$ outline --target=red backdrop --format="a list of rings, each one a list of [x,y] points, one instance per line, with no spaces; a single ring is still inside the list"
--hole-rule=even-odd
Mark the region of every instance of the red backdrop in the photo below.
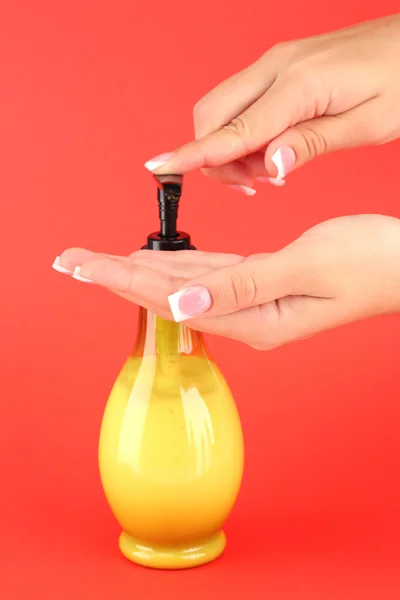
[[[176,573],[153,572],[136,567],[120,557],[117,545],[118,528],[102,495],[97,468],[97,438],[107,393],[135,337],[137,308],[100,289],[80,284],[51,270],[52,261],[64,248],[76,245],[123,254],[139,247],[156,222],[154,184],[142,165],[147,159],[192,138],[191,110],[194,102],[218,82],[257,58],[266,48],[285,38],[302,37],[396,11],[398,0],[383,0],[367,9],[361,0],[338,0],[333,6],[319,1],[269,3],[259,0],[236,7],[233,2],[204,0],[200,5],[183,1],[138,3],[126,0],[4,1],[0,4],[0,182],[3,208],[0,221],[2,254],[1,328],[0,511],[0,597],[6,599],[179,598],[184,597],[274,599],[380,599],[400,598],[398,568],[400,521],[399,360],[400,320],[397,316],[356,324],[266,354],[223,339],[209,340],[215,356],[229,380],[241,412],[247,447],[245,476],[241,495],[227,526],[229,542],[225,555],[218,562],[196,571]],[[187,178],[180,222],[201,249],[250,253],[273,250],[289,242],[313,224],[338,215],[366,212],[400,215],[398,175],[399,143],[326,157],[290,176],[285,188],[264,187],[254,199],[243,197],[195,174]]]

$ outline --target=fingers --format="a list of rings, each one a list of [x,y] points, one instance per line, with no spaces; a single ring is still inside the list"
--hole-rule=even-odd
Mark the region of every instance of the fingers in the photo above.
[[[159,261],[158,265],[164,268],[163,272],[136,264],[128,260],[118,260],[81,249],[72,249],[65,253],[72,269],[76,260],[85,259],[80,268],[80,275],[84,281],[90,281],[109,289],[117,295],[142,307],[163,318],[171,320],[172,316],[167,298],[184,284],[185,279],[174,277],[176,266],[166,261]],[[214,318],[195,320],[191,323],[191,327],[198,330],[226,337],[243,342],[255,347],[261,348],[261,335],[260,324],[257,320],[259,315],[256,309],[249,309],[235,314]],[[263,342],[265,349],[270,343],[266,338]],[[189,265],[195,269],[202,268],[197,265]],[[145,255],[135,260],[146,260]],[[277,327],[272,327],[269,332],[275,331]],[[150,251],[143,254],[157,254]]]
[[[264,96],[274,83],[277,77],[294,57],[298,51],[297,44],[282,44],[271,49],[258,60],[243,70],[224,81],[208,93],[195,105],[193,113],[195,139],[200,140],[225,128],[232,128],[231,122],[239,121],[238,117]],[[209,177],[232,186],[248,195],[254,195],[255,179],[256,175],[251,171],[245,161],[231,159],[227,160],[223,159],[216,167],[204,160],[203,169]],[[174,154],[168,153],[155,158],[145,164],[152,172],[167,162]],[[187,149],[190,153],[190,145],[183,152],[179,165],[169,162],[167,170],[178,168],[184,173],[182,162],[186,160],[185,155]],[[261,160],[262,168],[258,175],[266,176],[264,164]],[[238,156],[242,157],[246,154],[240,151]],[[198,167],[188,165],[187,170]],[[201,152],[202,144],[197,150]]]
[[[192,278],[196,276],[191,268],[198,267],[199,274],[210,270],[240,263],[246,259],[242,256],[231,254],[217,253],[196,251],[178,252],[157,252],[150,250],[141,250],[133,252],[129,257],[120,256],[103,253],[98,253],[82,248],[72,248],[63,252],[59,258],[58,265],[62,272],[66,272],[73,273],[76,267],[80,266],[86,261],[96,257],[107,257],[116,260],[128,261],[134,264],[141,264],[145,266],[162,269],[175,267],[181,273],[185,272]]]
[[[159,293],[154,297],[159,299],[166,284],[172,286],[171,279],[175,281],[176,290],[187,280],[202,276],[214,269],[244,262],[245,258],[237,255],[200,252],[157,252],[146,250],[138,251],[127,257],[123,257],[98,253],[79,248],[73,248],[66,251],[61,255],[59,264],[55,268],[81,281],[93,281],[105,287],[123,295],[130,295],[130,299],[138,303],[141,296],[136,288],[142,285],[145,294],[149,293],[149,299],[154,290],[154,285],[147,286],[147,275],[150,282],[159,281]],[[127,289],[124,279],[121,287],[120,280],[114,281],[118,277],[127,277],[132,271],[131,280],[135,282],[140,279],[134,289]],[[167,295],[163,296],[167,313],[171,317],[167,301]],[[87,269],[88,263],[91,269],[88,276]]]
[[[236,264],[244,261],[245,257],[239,255],[226,253],[219,253],[199,251],[186,251],[182,252],[166,251],[140,250],[131,254],[129,258],[139,258],[144,257],[159,262],[168,262],[173,264],[192,265],[197,265],[206,266],[212,269]]]
[[[324,116],[306,121],[289,128],[270,143],[265,154],[265,164],[267,173],[271,176],[277,176],[281,179],[285,178],[287,174],[318,156],[325,153],[367,144],[373,144],[378,142],[378,123],[380,131],[382,127],[382,108],[378,108],[379,103],[372,99],[346,112],[332,116]]]
[[[306,294],[306,282],[308,277],[312,276],[312,266],[304,262],[304,253],[301,249],[291,250],[287,247],[284,251],[269,255],[261,259],[247,260],[237,265],[216,270],[205,275],[187,282],[183,288],[169,298],[171,309],[176,322],[206,314],[212,316],[222,315],[257,306],[290,295]]]
[[[190,321],[190,327],[215,335],[218,335],[243,342],[258,350],[269,350],[296,341],[311,337],[321,332],[350,323],[358,319],[359,315],[356,310],[350,311],[344,302],[334,298],[319,298],[297,295],[299,296],[287,296],[276,301],[266,303],[260,306],[241,310],[231,314],[208,318],[198,317]]]
[[[256,192],[255,188],[258,182],[265,183],[271,183],[265,164],[265,148],[258,151],[241,158],[241,159],[216,168],[206,169],[202,170],[205,175],[216,181],[229,185],[233,188],[243,192],[247,195],[254,195]],[[253,193],[249,193],[249,190],[253,190]],[[245,187],[248,189],[243,189]]]
[[[195,133],[195,138],[199,139],[221,128],[245,110],[265,93],[275,80],[281,63],[275,51],[270,51],[254,63],[243,70],[224,81],[213,89],[196,104],[193,113]]]
[[[373,95],[377,93],[374,86],[360,87],[346,81],[352,75],[339,69],[335,76],[336,87],[346,86],[347,92],[344,96],[331,90],[333,83],[324,81],[325,70],[320,67],[304,67],[295,65],[296,54],[295,45],[289,45],[290,52],[277,51],[274,59],[265,57],[246,70],[223,83],[200,101],[195,110],[196,140],[163,157],[158,157],[146,164],[149,169],[160,174],[170,172],[186,173],[198,168],[214,179],[232,186],[248,195],[255,194],[256,180],[282,185],[287,174],[320,154],[337,150],[390,140],[391,125],[389,121],[390,105],[382,97]],[[266,148],[264,165],[260,165],[260,155]]]
[[[86,252],[85,260],[80,269],[80,275],[84,281],[90,281],[109,289],[119,296],[145,308],[163,318],[171,320],[172,316],[167,297],[183,286],[186,280],[167,272],[132,263],[128,260],[119,260]],[[191,323],[191,327],[198,330],[226,337],[243,342],[258,349],[269,349],[290,340],[296,334],[295,327],[288,328],[286,324],[290,319],[282,317],[276,303],[272,302],[260,309],[256,307],[240,310],[235,313],[211,318],[196,318]],[[159,262],[165,266],[173,271],[173,264]],[[199,266],[194,264],[195,270]]]
[[[70,248],[62,253],[60,257],[58,257],[53,265],[54,268],[63,272],[73,274],[76,268],[82,265],[86,261],[96,257],[107,257],[116,260],[128,260],[126,257],[104,253],[97,253],[88,249],[78,248]]]
[[[230,184],[239,182],[254,187],[257,181],[264,183],[268,182],[277,185],[282,185],[289,173],[324,153],[361,146],[361,145],[378,143],[382,134],[383,126],[382,104],[373,99],[339,115],[324,116],[308,120],[287,129],[269,144],[264,152],[258,151],[245,157],[241,160],[241,169],[237,169],[238,161],[218,168],[205,170],[206,174],[212,178],[224,183]]]
[[[337,318],[333,304],[328,300],[303,296],[287,297],[255,307],[241,310],[231,314],[207,318],[196,318],[190,321],[190,327],[215,335],[219,335],[245,343],[258,350],[269,350],[297,340],[306,338],[335,325]]]
[[[210,272],[210,271],[214,269],[205,263],[187,263],[174,261],[158,260],[156,256],[138,256],[127,259],[128,263],[134,267],[138,266],[147,267],[151,269],[160,271],[171,276],[187,280],[195,277],[199,277]],[[161,252],[153,253],[154,254],[161,254]]]
[[[77,266],[80,266],[84,262],[89,259],[96,255],[96,253],[92,251],[81,248],[72,248],[63,252],[60,257],[57,258],[53,265],[55,269],[68,274],[73,274]]]
[[[181,147],[164,161],[155,159],[146,166],[159,174],[171,172],[186,173],[193,170],[220,166],[232,162],[257,151],[280,134],[292,124],[313,116],[312,111],[314,104],[312,94],[308,93],[310,86],[295,86],[296,82],[288,78],[278,78],[266,93],[253,104],[222,128],[198,140]]]
[[[198,315],[191,320],[190,326],[195,329],[241,341],[255,348],[267,350],[300,338],[307,337],[322,330],[353,320],[348,310],[344,311],[336,300],[289,295],[282,297],[289,290],[301,290],[300,280],[291,276],[288,260],[277,262],[274,266],[271,259],[278,255],[255,256],[254,260],[242,261],[236,265],[236,270],[249,265],[252,272],[259,267],[263,267],[263,275],[269,283],[266,291],[262,289],[258,299],[277,296],[276,300],[247,308],[239,308],[234,312],[214,317],[211,311],[206,316]],[[175,275],[177,265],[161,261],[157,264],[164,267],[163,271],[139,264],[126,259],[112,258],[79,249],[75,249],[69,252],[87,258],[81,267],[80,274],[84,281],[91,281],[111,290],[118,295],[147,309],[165,319],[171,319],[172,315],[167,298],[188,283],[186,279]],[[214,308],[221,306],[221,298],[229,303],[229,292],[221,286],[221,295],[213,294],[216,301]],[[238,306],[243,305],[243,298],[237,288],[233,293]],[[214,273],[230,271],[231,267],[224,268],[205,275],[203,281]],[[272,280],[277,277],[279,272],[283,273],[276,286]],[[243,270],[240,275],[241,285],[246,282]],[[147,260],[145,255],[135,260]],[[196,271],[200,265],[192,265]],[[150,251],[143,254],[157,254]]]
[[[202,169],[203,173],[212,179],[228,185],[248,195],[255,195],[255,190],[254,189],[256,184],[255,177],[250,167],[246,162],[245,159],[241,159],[216,168]],[[265,167],[262,155],[262,168],[265,172]],[[242,186],[242,188],[238,188],[235,186]],[[253,190],[253,193],[249,192],[249,190]]]
[[[165,318],[171,317],[166,300],[167,296],[184,284],[186,279],[172,276],[167,273],[141,265],[134,265],[127,261],[120,261],[105,257],[96,257],[84,262],[79,270],[79,275],[85,279],[127,297],[137,304],[145,307]]]
[[[145,250],[132,254],[129,258],[129,262],[133,265],[137,265],[146,266],[150,268],[160,270],[172,276],[187,279],[191,279],[199,277],[215,269],[239,264],[246,259],[242,256],[231,254],[225,254],[201,252],[197,251],[179,252],[156,252],[149,250]]]
[[[140,265],[140,259],[121,260],[100,255],[88,256],[74,276],[80,279],[91,281],[116,292],[129,295],[140,305],[143,298],[152,299],[157,306],[169,296],[173,296],[170,305],[176,318],[176,310],[180,311],[184,317],[176,320],[198,316],[209,311],[210,316],[227,314],[269,302],[287,295],[304,292],[299,290],[299,263],[301,252],[298,250],[293,252],[282,252],[239,262],[234,258],[233,264],[204,272],[204,265],[182,265],[163,262],[155,263],[143,257]]]

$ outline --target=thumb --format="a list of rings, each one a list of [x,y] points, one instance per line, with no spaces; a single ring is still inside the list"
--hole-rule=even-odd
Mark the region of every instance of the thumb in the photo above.
[[[210,317],[228,314],[259,305],[296,293],[301,295],[304,284],[304,269],[300,269],[300,260],[299,253],[286,249],[274,254],[263,255],[249,259],[237,265],[218,269],[196,279],[186,282],[183,288],[168,297],[169,304],[175,321],[179,322],[205,314]]]
[[[375,101],[371,100],[346,112],[336,115],[318,117],[298,124],[289,128],[270,143],[265,154],[265,164],[272,183],[282,184],[286,175],[316,157],[325,153],[376,143],[378,139],[378,132],[377,123],[381,122],[383,116],[376,114]]]

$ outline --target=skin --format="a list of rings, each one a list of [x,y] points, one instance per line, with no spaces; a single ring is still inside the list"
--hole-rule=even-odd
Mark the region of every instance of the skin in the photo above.
[[[295,152],[296,160],[292,170],[321,154],[342,149],[388,142],[400,137],[400,15],[395,15],[335,32],[301,40],[285,42],[269,50],[256,62],[219,85],[198,102],[194,109],[195,140],[174,151],[173,158],[155,172],[159,174],[184,173],[201,167],[207,175],[224,183],[255,187],[257,177],[276,177],[277,169],[271,158],[279,147],[291,147]]]
[[[61,265],[72,273],[77,266],[81,266],[81,275],[166,319],[172,319],[167,297],[183,287],[196,285],[207,287],[213,297],[213,306],[204,315],[190,320],[190,327],[199,330],[241,341],[259,350],[267,350],[346,323],[380,314],[396,312],[400,307],[400,221],[391,217],[376,215],[361,215],[331,220],[312,228],[295,241],[278,252],[245,257],[236,255],[199,252],[166,252],[138,251],[127,257],[112,256],[75,248],[68,250],[61,255]]]
[[[400,311],[400,221],[392,217],[377,215],[361,215],[330,220],[310,229],[299,238],[278,252],[247,257],[199,252],[136,252],[127,257],[112,256],[75,248],[65,251],[60,258],[61,266],[72,272],[80,266],[80,275],[165,318],[172,319],[167,297],[184,287],[201,286],[209,289],[213,306],[204,314],[190,320],[190,327],[241,341],[257,349],[267,350],[349,322]],[[257,178],[277,177],[276,167],[271,158],[278,148],[289,147],[295,151],[295,169],[321,153],[357,146],[386,143],[400,136],[400,20],[398,15],[317,37],[283,44],[269,51],[254,64],[221,84],[197,104],[194,113],[196,139],[178,150],[156,173],[187,172],[200,167],[208,175],[224,183],[254,187]]]

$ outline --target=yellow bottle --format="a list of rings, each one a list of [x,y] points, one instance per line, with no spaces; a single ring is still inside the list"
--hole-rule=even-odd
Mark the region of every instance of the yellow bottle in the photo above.
[[[134,350],[126,362],[112,390],[105,412],[100,435],[99,458],[102,483],[110,506],[123,531],[119,542],[122,553],[130,560],[149,567],[174,569],[192,567],[211,561],[220,555],[225,546],[225,536],[221,529],[235,502],[243,473],[243,441],[239,417],[229,389],[217,366],[211,361],[206,351],[201,334],[176,323],[165,321],[141,308],[138,340]]]
[[[103,417],[99,447],[99,461],[102,484],[109,504],[122,529],[119,541],[120,550],[126,558],[136,563],[153,568],[178,569],[198,566],[217,558],[225,548],[225,537],[222,527],[234,504],[240,487],[243,470],[243,440],[240,422],[234,401],[224,378],[206,350],[202,334],[177,323],[164,320],[141,308],[137,342],[114,385]],[[181,187],[181,178],[161,181],[159,193],[161,232],[148,237],[148,247],[159,249],[191,248],[189,235],[174,230]]]

